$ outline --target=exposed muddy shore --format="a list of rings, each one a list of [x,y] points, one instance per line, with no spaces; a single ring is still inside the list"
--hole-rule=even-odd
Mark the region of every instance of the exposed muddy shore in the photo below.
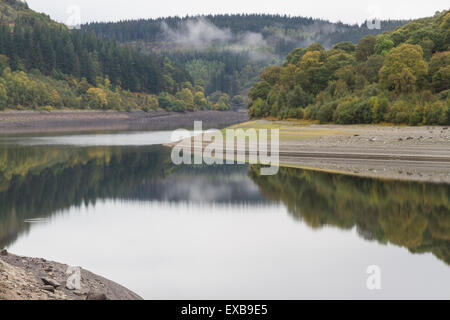
[[[359,125],[344,126],[340,125],[327,125],[303,124],[293,121],[277,121],[257,120],[237,125],[233,128],[252,129],[279,129],[280,138],[279,149],[279,160],[281,166],[333,172],[364,177],[378,178],[392,180],[400,180],[442,183],[450,184],[450,131],[448,127],[417,127],[395,126]],[[209,139],[205,135],[204,148],[210,144]],[[235,150],[235,153],[250,153],[246,150]],[[223,154],[230,148],[224,147]]]
[[[46,112],[22,111],[14,111],[0,112],[0,135],[7,135],[41,133],[78,132],[128,130],[171,130],[181,128],[191,129],[193,126],[194,121],[203,121],[203,128],[219,128],[247,121],[248,117],[246,109],[241,111],[230,111],[226,112],[214,111],[201,111],[181,113],[162,111],[152,111],[147,113],[142,111],[125,112],[109,111],[55,111],[50,113]]]
[[[54,262],[39,258],[30,258],[17,256],[2,250],[0,253],[0,300],[143,300],[140,296],[120,285],[81,268],[81,288],[70,290],[66,287],[67,280],[70,276],[67,272],[69,266],[64,264]]]

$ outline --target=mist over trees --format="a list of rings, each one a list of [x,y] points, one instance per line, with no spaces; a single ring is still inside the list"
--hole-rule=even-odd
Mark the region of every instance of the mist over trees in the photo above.
[[[365,25],[350,25],[309,18],[274,15],[214,15],[181,18],[177,17],[84,25],[81,30],[72,30],[51,20],[47,15],[35,13],[22,1],[9,0],[0,3],[0,108],[52,110],[56,108],[80,108],[130,110],[138,108],[146,111],[160,109],[182,112],[207,109],[229,110],[234,106],[245,107],[249,96],[250,115],[254,117],[274,116],[280,118],[299,118],[317,120],[321,122],[354,123],[390,122],[416,124],[447,124],[450,118],[448,109],[449,71],[449,12],[437,13],[435,17],[417,20],[389,32],[382,32],[403,25],[407,21],[381,21],[381,30],[371,30]]]
[[[52,21],[47,15],[35,13],[24,2],[11,0],[0,4],[0,110],[7,108],[21,109],[26,108],[42,109],[48,111],[58,108],[128,109],[140,108],[144,110],[163,108],[178,111],[205,109],[227,110],[231,108],[228,97],[224,96],[220,103],[207,100],[204,94],[204,88],[198,85],[193,85],[191,77],[183,67],[164,56],[142,51],[130,46],[125,46],[81,30],[70,30],[65,26]]]
[[[181,40],[186,39],[185,47],[191,48],[198,45],[197,40],[201,40],[210,44],[215,41],[221,44],[251,44],[251,39],[245,43],[245,35],[261,35],[259,46],[266,44],[274,49],[274,54],[283,55],[298,47],[304,47],[316,41],[326,46],[331,46],[339,42],[346,41],[357,43],[363,36],[371,34],[375,35],[387,30],[391,30],[408,22],[395,20],[381,22],[381,30],[368,28],[366,24],[358,25],[350,25],[342,23],[332,23],[326,20],[303,17],[293,17],[285,15],[255,14],[225,14],[223,15],[214,15],[175,17],[152,19],[129,20],[109,23],[92,23],[81,26],[84,31],[91,31],[108,39],[114,39],[120,42],[130,42],[137,41],[151,43],[177,42],[177,35],[180,35]]]
[[[366,25],[351,25],[304,17],[292,17],[284,15],[248,14],[237,14],[233,15],[214,15],[178,17],[124,21],[112,23],[93,23],[82,26],[82,30],[95,33],[105,38],[138,47],[147,51],[167,55],[174,61],[185,67],[195,82],[204,86],[207,95],[218,90],[232,96],[246,95],[246,92],[257,79],[263,68],[270,65],[281,64],[286,54],[298,47],[306,47],[315,42],[328,47],[342,41],[358,42],[363,36],[370,34],[378,34],[386,30],[391,30],[406,23],[406,21],[381,21],[381,30],[369,30]]]

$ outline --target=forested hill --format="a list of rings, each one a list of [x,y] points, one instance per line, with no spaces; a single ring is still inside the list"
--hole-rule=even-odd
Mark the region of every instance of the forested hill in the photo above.
[[[329,51],[317,43],[305,48],[295,49],[287,57],[284,65],[267,68],[260,76],[260,80],[249,92],[251,117],[273,116],[280,118],[300,118],[345,124],[390,122],[412,124],[450,124],[450,11],[437,12],[433,17],[416,20],[404,26],[377,36],[366,36],[356,45],[346,41],[336,45]]]
[[[47,75],[53,75],[61,78],[63,74],[72,75],[76,78],[85,77],[89,83],[95,84],[96,78],[108,76],[112,84],[133,91],[142,91],[154,93],[170,89],[170,83],[163,77],[169,74],[175,81],[179,82],[189,80],[188,76],[182,69],[175,66],[165,66],[165,60],[152,55],[142,55],[136,50],[116,45],[113,41],[105,41],[91,34],[77,31],[70,31],[64,26],[53,22],[47,16],[36,13],[28,9],[27,5],[19,1],[9,0],[3,0],[1,6],[0,35],[0,53],[6,55],[9,59],[10,66],[13,70],[22,69],[28,70],[36,69]]]
[[[341,41],[352,41],[356,43],[364,36],[370,34],[378,34],[386,30],[391,30],[407,21],[381,21],[381,29],[370,30],[365,23],[361,26],[336,23],[318,19],[276,15],[236,14],[234,15],[211,15],[179,18],[175,17],[141,20],[125,21],[114,23],[93,23],[82,26],[82,30],[100,35],[105,38],[138,47],[148,52],[156,52],[166,55],[173,61],[185,67],[196,84],[203,86],[207,94],[216,96],[225,93],[231,97],[236,104],[245,103],[246,92],[257,80],[259,75],[265,67],[282,63],[285,55],[295,48],[307,46],[314,42],[318,42],[328,47]]]
[[[331,46],[339,42],[346,41],[357,43],[363,36],[371,34],[375,35],[387,30],[391,30],[406,23],[408,21],[381,21],[381,30],[375,29],[370,30],[365,23],[361,26],[330,22],[325,20],[302,17],[294,17],[283,15],[255,14],[234,14],[230,15],[210,15],[187,17],[173,17],[154,19],[147,19],[123,21],[114,23],[93,23],[82,26],[83,30],[91,31],[108,39],[114,39],[121,42],[131,42],[138,41],[150,43],[157,43],[178,42],[182,44],[178,36],[189,36],[188,31],[198,32],[202,39],[194,39],[232,45],[267,45],[274,49],[275,53],[284,55],[295,48],[304,46],[313,42],[318,42],[326,46]],[[193,42],[186,42],[185,46],[190,46]]]
[[[191,78],[184,68],[167,58],[150,53],[143,53],[138,49],[118,44],[114,41],[109,41],[90,33],[77,30],[70,30],[64,25],[52,21],[47,15],[34,12],[24,2],[16,0],[0,0],[0,111],[6,108],[17,109],[25,109],[29,108],[51,110],[55,108],[72,108],[131,109],[137,107],[146,109],[162,107],[171,110],[183,111],[187,109],[212,108],[225,110],[231,107],[227,97],[217,96],[215,101],[207,101],[202,87],[193,85]]]

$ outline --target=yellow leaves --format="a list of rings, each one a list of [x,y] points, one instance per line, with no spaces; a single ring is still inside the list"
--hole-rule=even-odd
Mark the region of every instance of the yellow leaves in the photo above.
[[[321,55],[320,51],[309,51],[304,55],[300,61],[300,67],[303,68],[319,67],[324,63],[320,62],[320,55]]]
[[[106,107],[108,103],[107,96],[104,90],[100,88],[90,88],[87,92],[86,94],[88,102],[91,107],[98,108],[104,108]]]
[[[440,28],[444,30],[449,30],[450,28],[450,10],[449,13],[448,11],[442,20],[442,24],[441,22]]]
[[[193,104],[194,102],[194,97],[192,92],[189,88],[185,88],[176,94],[177,98],[181,100],[187,104]]]
[[[260,79],[260,80],[264,80],[268,82],[269,84],[274,85],[279,81],[280,77],[281,67],[279,66],[273,66],[265,69],[263,73],[261,74]]]
[[[149,104],[151,108],[157,109],[159,106],[159,104],[158,97],[154,95],[150,95],[146,98],[148,99],[148,104]]]
[[[418,83],[419,78],[424,77],[428,72],[428,65],[423,59],[423,51],[421,47],[417,45],[404,44],[396,48],[392,49],[386,57],[384,64],[379,73],[380,79],[380,83],[384,88],[397,91],[398,92],[410,92],[415,90]]]
[[[59,105],[60,100],[60,96],[58,92],[59,91],[53,90],[52,90],[50,94],[51,96],[52,104],[55,105]]]
[[[203,92],[199,91],[198,93],[197,91],[194,97],[194,101],[195,105],[202,107],[206,106],[208,103]]]

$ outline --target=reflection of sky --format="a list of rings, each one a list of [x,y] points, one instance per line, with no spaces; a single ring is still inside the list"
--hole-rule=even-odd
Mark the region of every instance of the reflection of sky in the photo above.
[[[57,145],[80,146],[143,146],[164,144],[178,141],[180,137],[174,141],[172,139],[172,135],[173,131],[156,131],[152,132],[135,132],[123,133],[101,134],[60,135],[56,136],[27,137],[0,138],[0,144],[8,144],[32,146],[41,145]],[[184,132],[192,136],[195,132],[184,130]]]
[[[27,228],[8,249],[20,255],[41,257],[83,267],[120,283],[149,299],[291,299],[316,298],[450,298],[450,268],[430,253],[413,255],[404,248],[364,240],[355,230],[343,230],[327,227],[316,230],[293,218],[281,203],[267,201],[261,194],[258,187],[248,176],[246,166],[192,167],[181,166],[165,177],[151,177],[114,199],[106,192],[105,199],[95,199],[95,205],[74,207],[56,212],[49,218],[41,219],[31,212],[26,224]],[[148,133],[136,133],[3,139],[4,143],[18,143],[23,145],[46,144],[83,146],[106,145],[147,145],[151,142],[157,144],[171,141],[169,132],[152,132]],[[380,265],[382,272],[382,292],[373,292],[366,289],[366,268],[371,265]]]
[[[98,201],[95,206],[69,209],[63,214],[56,215],[46,223],[34,225],[28,234],[24,235],[9,249],[18,254],[42,257],[84,267],[124,285],[148,299],[278,299],[331,298],[450,298],[450,275],[448,267],[430,254],[413,255],[403,248],[364,241],[354,231],[344,231],[334,228],[326,228],[316,231],[292,219],[282,205],[256,206],[242,206],[210,205],[178,203],[121,201]],[[366,270],[369,265],[380,265],[382,272],[382,290],[374,292],[366,289]]]
[[[169,202],[210,203],[224,203],[230,205],[248,203],[259,203],[263,204],[268,202],[261,194],[258,187],[246,175],[246,167],[242,167],[242,171],[240,167],[233,167],[229,166],[229,173],[214,174],[202,172],[186,174],[175,172],[167,178],[153,180],[136,187],[134,191],[123,196],[122,199],[145,200],[155,200]]]

